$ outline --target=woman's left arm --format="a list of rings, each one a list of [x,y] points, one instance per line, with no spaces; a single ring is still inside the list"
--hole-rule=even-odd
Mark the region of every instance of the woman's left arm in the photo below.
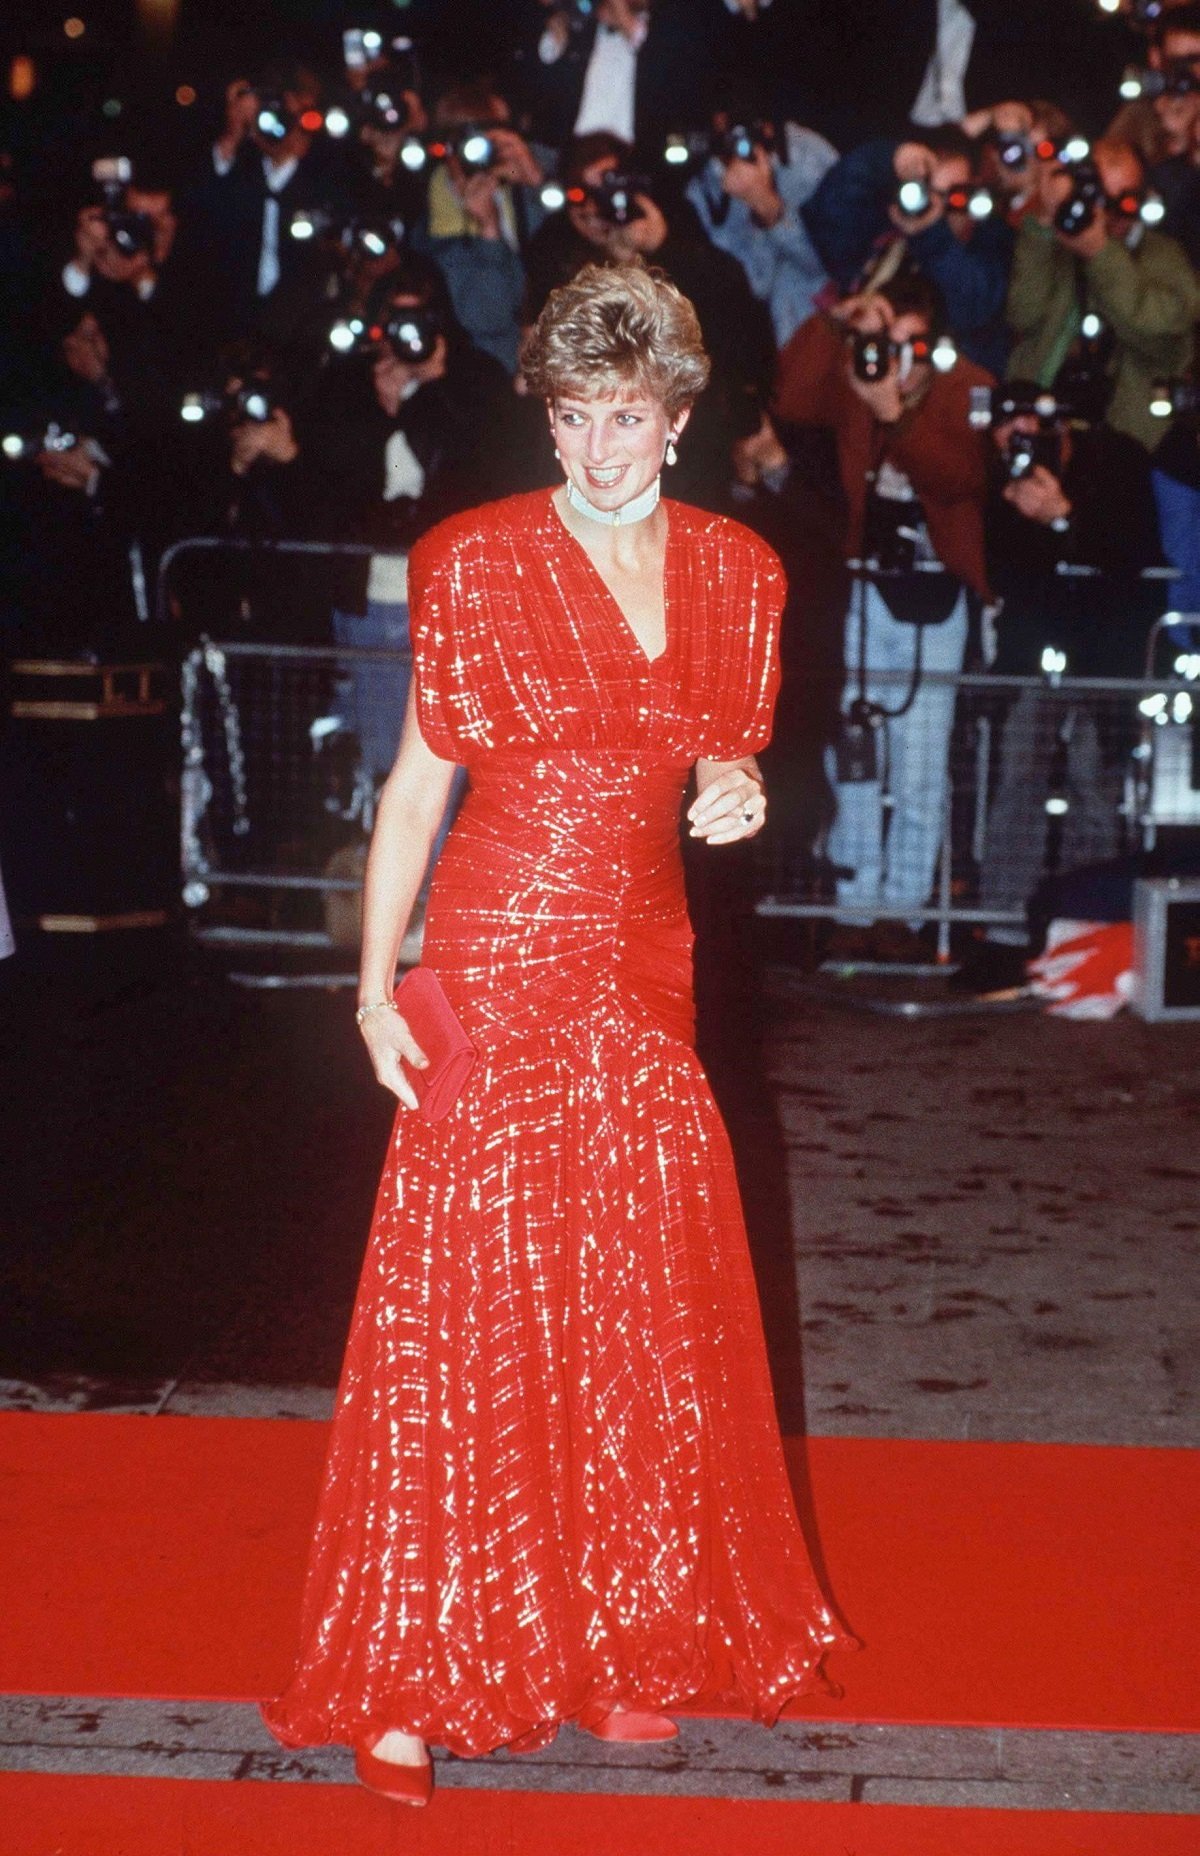
[[[691,835],[714,845],[738,842],[755,836],[763,828],[766,814],[766,797],[763,779],[754,756],[747,756],[734,761],[698,760],[696,764],[697,796],[687,814]]]

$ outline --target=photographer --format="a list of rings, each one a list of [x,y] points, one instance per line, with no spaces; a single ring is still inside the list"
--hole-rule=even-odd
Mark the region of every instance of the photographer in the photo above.
[[[1029,102],[1010,100],[972,113],[961,124],[964,131],[977,146],[980,179],[993,194],[1009,225],[1015,230],[1032,203],[1038,175],[1038,144],[1067,142],[1073,127],[1064,110],[1045,98]]]
[[[529,105],[539,135],[553,146],[563,146],[573,138],[604,132],[634,147],[641,162],[651,161],[670,130],[707,121],[714,66],[714,23],[693,0],[597,0],[594,6],[540,0],[540,14],[526,6],[532,22],[523,61]]]
[[[521,255],[544,215],[538,192],[544,177],[542,163],[512,126],[508,105],[488,84],[453,88],[437,101],[433,126],[447,147],[446,157],[430,175],[424,219],[414,234],[414,247],[432,256],[445,277],[456,318],[476,345],[497,359],[511,378],[516,372],[525,273]]]
[[[176,252],[178,225],[172,191],[164,180],[141,175],[127,158],[113,157],[93,163],[94,187],[75,215],[70,254],[57,271],[53,289],[97,313],[114,350],[129,400],[165,420],[176,398],[182,359],[197,337],[197,307],[183,277]]]
[[[184,234],[188,274],[202,280],[214,341],[263,329],[268,306],[281,285],[302,286],[310,265],[303,245],[288,237],[287,228],[296,210],[341,204],[348,210],[345,155],[320,134],[320,85],[314,74],[300,65],[281,65],[267,71],[258,85],[240,76],[226,88],[224,122],[202,174],[185,201]]]
[[[1193,325],[1200,310],[1200,287],[1182,247],[1143,220],[1144,174],[1136,152],[1126,144],[1103,140],[1081,162],[1041,161],[1032,206],[1019,229],[1007,311],[1015,342],[1008,372],[1072,399],[1094,416],[1152,448],[1162,436],[1150,410],[1154,380],[1182,374],[1190,363]]]
[[[425,530],[448,515],[500,494],[509,487],[504,477],[511,387],[497,360],[472,346],[454,316],[443,278],[430,260],[410,253],[387,279],[370,307],[376,334],[365,351],[329,362],[304,431],[304,444],[321,531],[330,540],[368,542],[404,554]],[[339,570],[333,629],[339,644],[408,650],[407,562],[383,554]],[[394,759],[408,686],[408,672],[370,666],[355,670],[343,717],[354,725],[370,774],[382,780]]]
[[[940,325],[940,304],[927,278],[903,273],[874,295],[847,300],[833,318],[817,315],[796,332],[780,358],[773,413],[783,427],[819,426],[834,433],[845,508],[845,551],[852,560],[874,554],[886,570],[860,577],[845,618],[845,659],[853,693],[871,712],[864,725],[876,742],[875,763],[849,767],[842,752],[829,760],[838,808],[828,845],[829,858],[840,868],[834,954],[900,960],[924,957],[915,930],[931,887],[943,826],[955,698],[953,683],[928,681],[927,672],[951,677],[961,670],[968,632],[967,590],[987,598],[983,516],[986,493],[986,450],[969,423],[970,390],[991,378],[962,357],[942,372],[931,364]],[[892,820],[885,840],[882,774],[886,749]],[[880,905],[910,921],[873,921]],[[921,561],[939,564],[944,571],[919,572]]]
[[[2,604],[16,613],[19,626],[38,642],[77,646],[117,634],[135,615],[134,574],[146,575],[140,542],[154,501],[154,452],[113,376],[110,344],[98,316],[87,304],[66,296],[45,306],[42,323],[52,342],[46,381],[3,412],[5,442],[0,484],[8,584]]]
[[[185,418],[191,422],[202,406],[206,416],[181,473],[191,492],[190,529],[196,533],[237,535],[258,539],[304,536],[311,523],[311,504],[304,471],[299,468],[300,449],[289,404],[291,396],[279,353],[260,336],[232,343],[218,358],[219,392],[208,401],[191,394],[184,401]]]
[[[1164,88],[1151,102],[1161,139],[1159,151],[1148,175],[1150,185],[1161,195],[1166,210],[1161,229],[1181,243],[1194,266],[1200,266],[1200,4],[1193,0],[1162,20],[1157,36],[1155,67],[1164,79]]]
[[[1012,253],[1012,233],[1001,211],[977,217],[990,202],[978,185],[976,147],[958,127],[931,129],[918,140],[868,142],[844,155],[827,174],[802,213],[819,255],[839,289],[857,294],[880,286],[906,260],[935,286],[944,305],[947,325],[966,357],[993,372],[1002,371],[1008,350],[1004,311]]]
[[[800,211],[838,158],[835,150],[823,137],[790,121],[783,124],[783,148],[777,150],[772,126],[752,121],[744,125],[722,112],[712,119],[713,154],[687,187],[687,197],[712,243],[740,262],[755,295],[769,307],[777,344],[783,346],[798,326],[814,312],[815,300],[828,280]]]
[[[1049,667],[1069,677],[1134,677],[1142,674],[1147,634],[1162,605],[1161,590],[1137,580],[1138,571],[1161,560],[1148,458],[1138,442],[1105,426],[1074,425],[1067,408],[1032,382],[1013,381],[992,394],[990,412],[994,458],[988,516],[989,578],[1002,603],[991,670],[1002,676],[1037,677]],[[1112,856],[1119,848],[1118,802],[1125,742],[1106,739],[1089,704],[1064,705],[1048,684],[1020,691],[1005,714],[980,879],[980,903],[987,909],[1012,910],[1026,905],[1042,876],[1050,825],[1047,801],[1056,794],[1062,823],[1057,866],[1064,870]],[[1024,927],[993,926],[955,981],[968,990],[989,991],[1020,984],[1029,950]],[[1078,578],[1059,573],[1062,563],[1098,569],[1101,577]]]

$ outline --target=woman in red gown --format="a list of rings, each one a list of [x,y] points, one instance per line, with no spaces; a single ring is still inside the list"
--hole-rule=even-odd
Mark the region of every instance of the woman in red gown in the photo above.
[[[360,1021],[378,1076],[401,1099],[350,1333],[309,1569],[296,1674],[264,1717],[285,1744],[351,1743],[365,1782],[415,1803],[430,1796],[430,1744],[464,1755],[547,1745],[565,1720],[612,1738],[664,1738],[676,1731],[665,1710],[701,1695],[772,1723],[787,1700],[820,1685],[823,1657],[846,1638],[818,1588],[797,1523],[775,1417],[757,1299],[728,1141],[693,1049],[691,946],[679,844],[681,799],[695,770],[690,831],[716,847],[760,830],[766,805],[753,755],[770,736],[783,579],[775,555],[739,524],[658,499],[658,479],[708,373],[693,309],[669,284],[638,267],[589,268],[551,297],[523,357],[529,388],[545,396],[566,483],[445,521],[414,548],[409,569],[416,684],[396,765],[384,790],[367,870]],[[480,1055],[466,1088],[445,1120],[422,1119],[399,1061],[420,1055],[390,996],[398,947],[456,763],[468,767],[471,788],[435,872],[423,952]]]

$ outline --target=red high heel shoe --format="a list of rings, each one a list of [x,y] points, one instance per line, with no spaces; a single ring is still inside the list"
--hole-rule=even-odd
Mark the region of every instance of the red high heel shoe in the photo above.
[[[595,1737],[612,1742],[650,1742],[666,1740],[678,1736],[678,1726],[668,1717],[647,1710],[615,1710],[580,1719],[580,1724]]]
[[[433,1763],[429,1756],[420,1764],[406,1764],[378,1758],[364,1746],[356,1746],[354,1750],[356,1776],[363,1785],[393,1802],[423,1807],[429,1803],[433,1788]]]

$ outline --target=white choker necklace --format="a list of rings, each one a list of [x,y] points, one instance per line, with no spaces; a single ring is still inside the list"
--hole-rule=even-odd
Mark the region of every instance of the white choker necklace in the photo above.
[[[578,490],[570,477],[566,481],[566,497],[571,506],[581,514],[599,525],[613,527],[630,526],[645,519],[653,513],[660,500],[660,478],[656,477],[646,489],[619,509],[608,511],[596,507]]]

